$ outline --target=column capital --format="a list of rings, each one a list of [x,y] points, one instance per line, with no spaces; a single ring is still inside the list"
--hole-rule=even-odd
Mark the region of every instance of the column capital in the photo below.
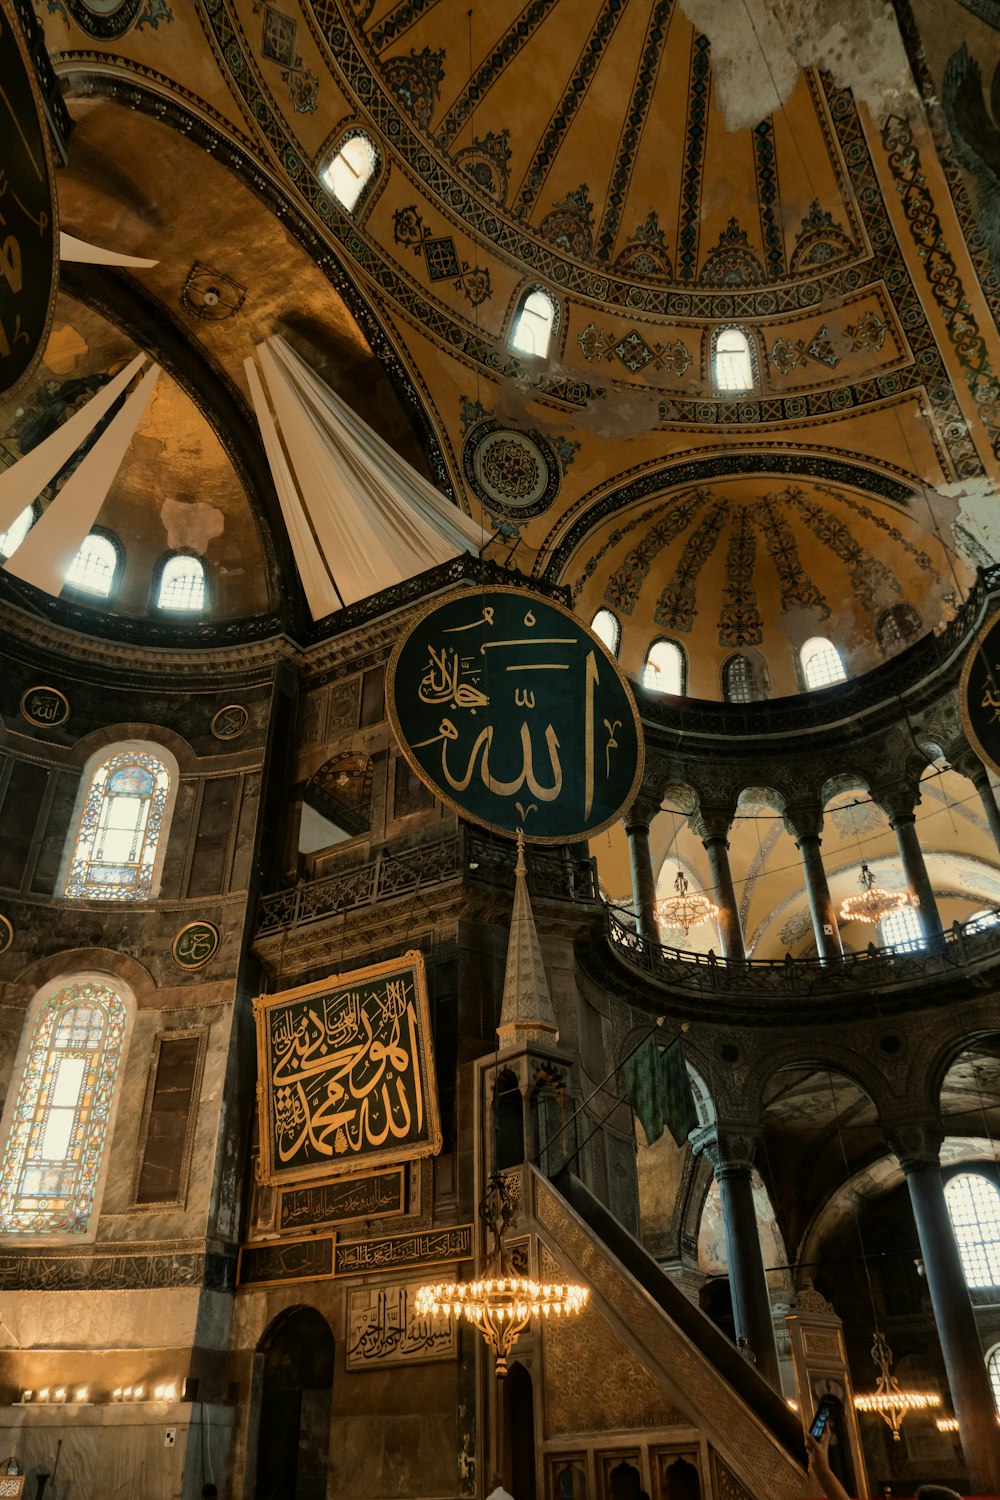
[[[871,788],[872,799],[886,813],[891,827],[895,828],[898,823],[913,822],[916,808],[920,800],[920,785],[904,778]]]
[[[647,831],[653,819],[660,810],[661,806],[661,800],[653,795],[640,791],[634,799],[623,819],[624,826],[627,833],[634,828],[640,828]]]
[[[797,845],[805,838],[814,838],[819,839],[822,833],[824,818],[823,808],[819,798],[809,798],[786,804],[783,815],[783,822],[787,832],[791,835]]]
[[[964,745],[955,747],[954,752],[947,755],[948,762],[951,768],[971,781],[975,786],[979,787],[984,784],[989,785],[989,777],[986,767],[970,746]]]
[[[739,1176],[750,1176],[761,1132],[749,1124],[730,1127],[713,1124],[692,1131],[689,1139],[693,1149],[704,1156],[712,1165],[716,1178]]]
[[[712,840],[728,841],[728,834],[735,816],[735,804],[699,804],[698,808],[689,816],[689,823],[696,835],[704,842]]]
[[[935,1169],[940,1166],[940,1150],[945,1134],[942,1122],[934,1116],[883,1124],[885,1138],[891,1152],[897,1157],[904,1174],[916,1171]]]

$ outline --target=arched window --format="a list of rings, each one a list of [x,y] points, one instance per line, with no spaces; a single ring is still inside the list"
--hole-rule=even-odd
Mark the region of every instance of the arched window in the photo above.
[[[347,212],[351,212],[359,205],[366,188],[374,178],[379,160],[377,149],[368,136],[361,132],[355,132],[342,142],[337,150],[320,169],[320,177],[323,183]]]
[[[878,926],[880,939],[882,947],[890,947],[899,952],[911,952],[923,949],[926,944],[925,936],[917,911],[911,906],[904,906],[890,912],[879,921]]]
[[[0,1174],[0,1233],[87,1233],[123,1051],[127,1011],[122,995],[103,977],[89,974],[60,984],[36,1012],[11,1119]]]
[[[140,746],[129,746],[105,757],[93,770],[86,788],[65,885],[66,897],[109,901],[146,900],[154,893],[154,876],[162,859],[158,860],[164,838],[168,800],[172,791],[170,774],[164,761]]]
[[[994,927],[1000,920],[1000,910],[989,908],[985,908],[974,913],[964,924],[964,931],[967,936]]]
[[[591,620],[591,628],[613,655],[618,656],[621,639],[621,625],[619,620],[613,612],[606,608],[599,608]]]
[[[67,572],[66,581],[69,586],[101,598],[109,598],[112,592],[119,559],[117,548],[109,538],[97,532],[92,532],[86,537]]]
[[[34,504],[29,504],[20,513],[6,530],[0,533],[0,559],[6,559],[12,555],[24,540],[35,520],[35,509]]]
[[[881,612],[877,619],[875,629],[877,642],[883,651],[908,644],[919,636],[922,626],[922,618],[918,610],[911,604],[904,602],[895,605]]]
[[[987,1358],[987,1368],[995,1405],[1000,1415],[1000,1344],[989,1351]]]
[[[715,394],[745,394],[753,391],[756,386],[753,355],[748,335],[739,327],[724,327],[716,332],[713,338],[712,361],[713,387]]]
[[[200,612],[204,607],[206,590],[204,565],[199,558],[185,554],[176,554],[167,558],[161,570],[156,602],[158,608],[180,612]]]
[[[818,689],[847,680],[847,674],[839,651],[827,638],[815,637],[805,642],[800,651],[800,659],[804,681],[807,689]]]
[[[554,298],[545,290],[537,287],[529,290],[522,299],[514,316],[508,341],[511,348],[516,352],[541,357],[547,356],[557,324],[559,308]]]
[[[983,1174],[967,1172],[951,1177],[945,1188],[946,1202],[958,1244],[968,1285],[973,1288],[1000,1287],[1000,1192],[995,1184]]]
[[[683,651],[675,642],[663,638],[652,643],[648,650],[644,666],[642,685],[648,690],[680,696],[686,692],[686,664]]]
[[[726,701],[737,703],[749,703],[761,698],[753,662],[746,655],[738,654],[730,657],[724,664],[722,669],[723,695]]]

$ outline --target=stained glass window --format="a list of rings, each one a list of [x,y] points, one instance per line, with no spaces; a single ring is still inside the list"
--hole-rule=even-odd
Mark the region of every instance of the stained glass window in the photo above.
[[[162,568],[157,596],[158,608],[182,612],[198,612],[203,609],[205,601],[205,567],[199,558],[184,554],[178,554],[168,558]]]
[[[959,1249],[968,1285],[975,1288],[1000,1287],[1000,1193],[994,1183],[981,1173],[963,1173],[950,1179],[945,1189],[946,1201]]]
[[[84,802],[65,890],[66,896],[105,900],[141,900],[149,898],[170,783],[167,767],[154,756],[131,748],[112,755],[95,769]]]
[[[0,1171],[0,1233],[85,1233],[88,1227],[123,1048],[127,1011],[123,999],[111,986],[95,977],[73,982],[53,993],[37,1016]]]

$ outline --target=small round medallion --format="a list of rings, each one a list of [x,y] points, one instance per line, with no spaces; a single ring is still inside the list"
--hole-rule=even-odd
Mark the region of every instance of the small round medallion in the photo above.
[[[14,930],[13,925],[9,919],[0,913],[0,954],[5,953],[12,945],[14,937]]]
[[[490,510],[511,518],[524,520],[541,513],[551,505],[559,489],[560,479],[559,463],[554,450],[546,438],[536,432],[498,426],[493,420],[485,420],[471,429],[463,446],[462,459],[464,473],[473,490]]]
[[[219,929],[212,923],[202,920],[187,924],[177,935],[172,946],[172,955],[175,963],[182,969],[189,971],[198,969],[207,964],[217,951],[221,940]]]
[[[237,738],[245,731],[249,722],[249,712],[243,705],[229,704],[217,711],[211,722],[211,732],[217,739],[225,741]]]
[[[24,719],[34,726],[42,728],[54,728],[63,724],[69,719],[70,709],[68,701],[62,693],[48,685],[38,685],[27,690],[23,695],[20,702],[20,711]]]
[[[134,23],[140,11],[142,0],[67,0],[71,13],[82,30],[90,37],[105,40],[121,37]]]

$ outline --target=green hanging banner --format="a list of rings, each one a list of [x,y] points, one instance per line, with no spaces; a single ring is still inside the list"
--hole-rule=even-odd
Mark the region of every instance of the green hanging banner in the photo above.
[[[462,590],[425,610],[396,647],[387,672],[387,709],[399,746],[412,768],[437,797],[473,823],[512,836],[521,828],[528,842],[551,844],[584,839],[614,823],[629,806],[641,782],[644,756],[640,718],[628,683],[607,647],[570,610],[536,593],[511,587]]]
[[[960,683],[959,704],[963,727],[969,743],[986,765],[1000,776],[1000,614],[993,616],[980,631],[965,661]]]

